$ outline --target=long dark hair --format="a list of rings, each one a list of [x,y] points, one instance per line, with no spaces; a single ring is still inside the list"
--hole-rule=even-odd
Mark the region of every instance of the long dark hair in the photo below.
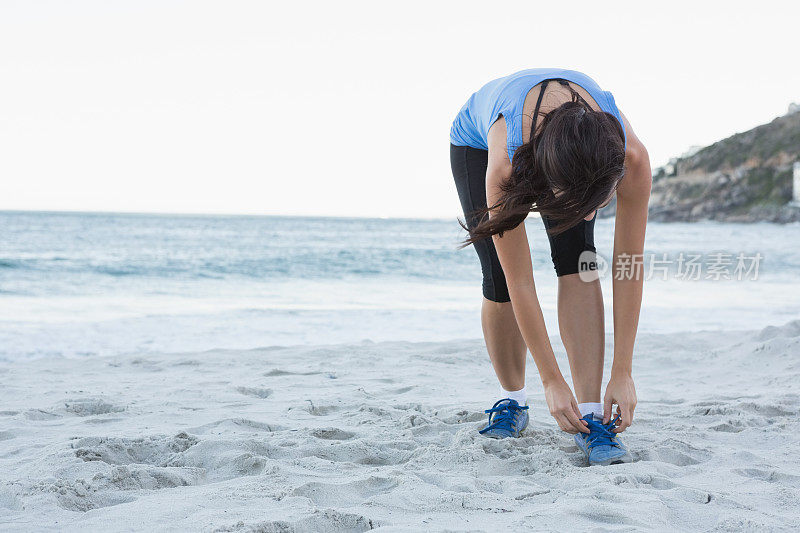
[[[463,246],[515,229],[530,212],[537,212],[555,222],[547,232],[557,234],[576,225],[610,198],[624,174],[624,133],[618,120],[612,114],[593,110],[576,91],[567,85],[572,93],[572,99],[547,113],[538,113],[544,117],[540,122],[534,117],[530,140],[518,148],[513,156],[511,177],[500,185],[501,197],[495,204],[472,214],[470,228],[462,220],[458,222],[470,233]]]

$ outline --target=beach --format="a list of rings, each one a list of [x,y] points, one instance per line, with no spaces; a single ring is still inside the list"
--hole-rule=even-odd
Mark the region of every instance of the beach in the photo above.
[[[48,358],[0,365],[0,477],[0,526],[3,530],[102,531],[152,530],[167,531],[407,531],[570,530],[615,531],[646,529],[660,531],[796,530],[800,525],[800,466],[796,458],[796,422],[800,409],[800,320],[761,330],[642,335],[638,341],[635,374],[640,397],[634,425],[623,435],[634,462],[606,467],[588,467],[569,435],[559,431],[548,413],[532,360],[527,369],[532,421],[521,439],[491,440],[477,434],[497,387],[481,341],[474,339],[439,342],[369,342],[169,354],[123,355],[82,359]],[[552,338],[562,371],[569,373],[562,345]]]
[[[652,259],[677,259],[696,251],[703,257],[699,279],[686,279],[675,262],[646,281],[633,372],[639,399],[634,424],[624,435],[633,463],[589,468],[569,435],[560,431],[548,412],[531,356],[527,369],[531,423],[521,439],[491,440],[477,434],[500,391],[482,341],[479,317],[481,273],[473,250],[456,248],[463,235],[455,220],[360,219],[4,212],[0,216],[0,528],[11,531],[464,531],[643,530],[666,531],[794,530],[800,527],[800,469],[795,454],[800,381],[800,252],[784,243],[798,241],[799,225],[694,223],[649,225],[647,250]],[[570,382],[564,348],[557,334],[556,285],[546,236],[538,219],[527,223],[539,297],[560,367]],[[714,251],[762,258],[757,273],[735,280],[733,259],[726,279],[714,279]],[[606,306],[606,380],[613,351],[610,278],[601,278]],[[597,252],[609,253],[614,221],[597,221]]]

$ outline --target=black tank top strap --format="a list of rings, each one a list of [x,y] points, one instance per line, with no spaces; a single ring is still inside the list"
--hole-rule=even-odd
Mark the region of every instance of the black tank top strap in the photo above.
[[[544,80],[541,85],[540,91],[535,107],[533,115],[533,123],[531,133],[531,138],[535,134],[537,121],[542,100],[547,86],[550,80]]]
[[[563,86],[567,87],[571,93],[575,94],[578,98],[586,107],[591,109],[591,107],[585,99],[576,91],[572,87],[567,80],[559,78],[554,78],[552,79],[544,80],[541,84],[540,92],[536,104],[533,115],[533,121],[531,133],[531,139],[535,133],[540,109],[540,108],[545,91],[549,81],[556,81]]]

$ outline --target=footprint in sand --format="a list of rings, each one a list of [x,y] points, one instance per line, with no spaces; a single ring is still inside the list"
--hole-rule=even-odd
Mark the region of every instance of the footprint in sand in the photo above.
[[[745,469],[736,469],[732,471],[741,476],[760,481],[771,483],[776,483],[796,488],[800,488],[800,476],[791,474],[782,473],[772,469],[768,470],[753,468],[747,468]]]
[[[59,506],[70,511],[86,512],[95,509],[117,505],[134,501],[135,497],[129,493],[133,491],[150,490],[157,490],[201,484],[205,479],[205,471],[201,468],[165,468],[148,465],[124,465],[112,467],[108,472],[96,473],[89,480],[79,479],[74,481],[63,479],[41,481],[33,484],[26,491],[30,493],[53,493]]]
[[[103,425],[121,421],[126,420],[123,418],[89,418],[82,423],[92,425]]]
[[[104,437],[93,437],[81,438],[72,443],[76,457],[86,461],[100,461],[113,465],[146,464],[158,466],[168,466],[177,455],[187,450],[198,443],[198,439],[192,435],[182,432],[172,437],[160,436],[154,436],[138,438]]]
[[[297,372],[289,371],[278,369],[274,369],[264,373],[263,376],[270,377],[284,376],[297,375],[310,375],[321,374],[322,372],[313,371],[307,372]]]
[[[353,533],[369,531],[380,527],[380,523],[363,515],[340,512],[333,509],[326,509],[322,510],[314,510],[310,516],[297,521],[276,520],[272,521],[262,521],[253,523],[240,521],[232,525],[215,529],[216,532],[267,532],[324,531],[330,533]]]
[[[744,424],[739,420],[729,420],[729,421],[714,425],[709,427],[710,430],[721,432],[732,433],[736,433],[741,432],[745,430]]]
[[[325,416],[339,411],[342,409],[338,406],[332,405],[315,405],[311,400],[307,400],[307,404],[305,410],[310,414],[316,416]]]
[[[311,431],[311,435],[317,438],[327,440],[340,440],[338,441],[347,440],[352,438],[356,435],[354,433],[337,428],[318,428]]]
[[[628,485],[637,488],[644,486],[645,487],[660,490],[668,490],[673,488],[677,485],[665,477],[648,474],[625,474],[616,476],[611,480],[614,485]]]
[[[794,410],[787,409],[780,405],[768,403],[748,402],[733,403],[723,402],[703,402],[697,404],[693,414],[704,416],[726,415],[739,418],[747,417],[749,415],[755,415],[768,418],[781,417],[792,417],[797,416],[798,412]]]
[[[29,493],[49,493],[54,495],[58,506],[68,511],[81,512],[87,512],[92,510],[131,502],[136,499],[133,495],[120,492],[98,492],[90,483],[83,480],[71,481],[59,479],[52,482],[48,481],[39,482],[28,489]]]
[[[275,424],[242,418],[226,418],[203,425],[187,429],[192,433],[205,434],[213,433],[216,434],[234,434],[244,431],[248,433],[259,432],[266,432],[271,433],[285,429],[284,427]]]
[[[673,491],[675,495],[685,502],[707,504],[713,499],[712,495],[708,492],[692,488],[680,486],[663,476],[647,474],[627,474],[625,475],[617,475],[611,480],[615,485],[623,487],[629,486],[634,489],[641,490],[652,489]]]
[[[670,439],[661,444],[636,453],[631,452],[635,460],[662,462],[672,464],[676,466],[688,466],[698,464],[707,460],[711,456],[711,452],[693,447],[685,443]]]
[[[52,420],[60,417],[60,415],[52,412],[40,409],[29,409],[24,412],[24,417],[29,420],[34,421],[39,421]]]
[[[273,391],[267,388],[253,387],[238,386],[236,388],[237,392],[244,395],[256,398],[263,399],[267,398],[271,396]]]
[[[63,401],[64,409],[67,412],[81,417],[121,412],[125,410],[125,407],[119,406],[111,403],[99,397],[90,397],[86,398],[72,399]]]
[[[398,485],[397,480],[386,477],[371,476],[365,479],[343,483],[329,483],[314,481],[302,484],[292,491],[290,495],[305,497],[311,500],[316,506],[332,506],[345,507],[349,505],[362,504],[370,498],[390,491]]]

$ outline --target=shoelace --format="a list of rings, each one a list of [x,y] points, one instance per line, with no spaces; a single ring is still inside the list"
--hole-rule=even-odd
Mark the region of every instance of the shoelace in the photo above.
[[[586,438],[588,449],[596,446],[609,445],[615,447],[619,447],[620,445],[616,440],[617,434],[612,431],[616,426],[616,424],[619,420],[619,415],[606,424],[592,420],[586,420],[590,433]]]
[[[528,410],[529,406],[520,406],[515,402],[509,401],[509,399],[501,399],[490,409],[483,411],[489,415],[489,422],[491,422],[487,427],[478,432],[482,434],[493,429],[502,429],[510,432],[514,432],[514,426],[518,411]],[[492,420],[492,413],[496,413],[493,423]],[[498,405],[507,400],[508,404]]]

